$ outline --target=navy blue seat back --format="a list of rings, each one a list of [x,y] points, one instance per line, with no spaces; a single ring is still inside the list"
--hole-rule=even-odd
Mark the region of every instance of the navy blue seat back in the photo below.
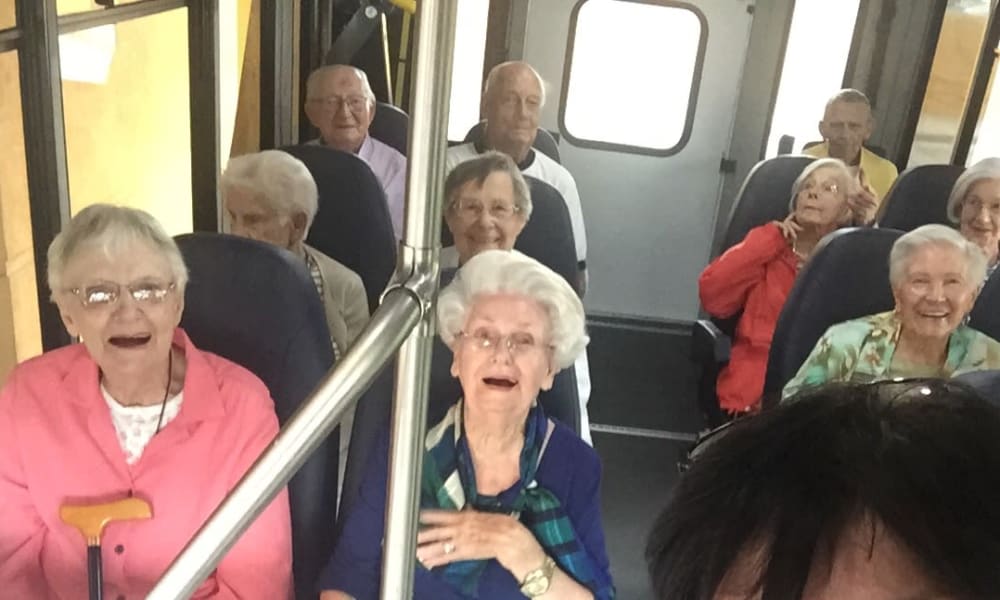
[[[383,371],[359,401],[353,425],[341,499],[341,515],[348,515],[357,496],[372,449],[380,433],[387,427],[390,418],[395,367],[391,362]],[[434,346],[431,368],[427,418],[428,428],[441,420],[449,409],[462,396],[461,383],[451,375],[452,351],[437,337]],[[540,392],[538,399],[548,416],[564,424],[579,435],[581,418],[575,369],[571,366],[557,374],[550,390]]]
[[[888,229],[852,228],[835,231],[826,237],[797,278],[778,320],[771,345],[764,390],[765,402],[776,400],[784,386],[798,371],[821,337],[830,326],[849,320],[893,309],[894,303],[889,278],[888,259],[892,246],[903,232]]]
[[[190,273],[181,325],[198,348],[215,353],[248,369],[263,381],[272,396],[279,421],[284,424],[307,398],[335,362],[322,303],[304,263],[291,253],[268,244],[222,234],[196,233],[178,236],[176,240]],[[314,585],[324,561],[331,551],[336,517],[338,437],[336,430],[313,454],[289,484],[293,540],[294,572],[297,598],[315,598]]]
[[[369,134],[374,138],[392,147],[405,156],[407,155],[408,132],[409,126],[409,117],[406,112],[390,104],[382,102],[377,102],[374,116],[369,128]]]
[[[381,295],[395,269],[395,254],[396,242],[384,192],[377,178],[367,164],[357,156],[317,145],[300,145],[281,148],[302,161],[313,175],[319,191],[319,209],[307,238],[307,243],[343,264],[358,274],[364,282],[371,312],[377,307]]]
[[[964,167],[955,165],[922,165],[907,170],[900,174],[881,203],[876,221],[880,227],[908,231],[927,224],[937,224],[952,225],[947,215],[946,207],[948,198],[955,182],[964,171]]]
[[[533,143],[533,147],[546,155],[558,163],[561,163],[560,155],[556,138],[547,130],[542,128],[538,128],[536,137]],[[485,128],[485,121],[480,121],[470,129],[463,140],[465,143],[470,142],[479,142],[482,138]]]
[[[1000,407],[1000,370],[986,370],[984,371],[975,371],[962,374],[955,377],[956,380],[968,385],[974,389],[986,400],[995,406]]]
[[[514,248],[537,260],[567,280],[574,289],[578,289],[577,264],[575,244],[570,216],[565,201],[560,193],[552,186],[536,178],[526,176],[532,201],[532,214],[516,241]]]
[[[995,339],[1000,341],[1000,268],[987,280],[971,312],[969,325],[975,329]]]

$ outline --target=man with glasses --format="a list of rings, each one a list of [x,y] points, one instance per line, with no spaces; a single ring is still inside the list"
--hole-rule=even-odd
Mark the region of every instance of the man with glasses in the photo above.
[[[307,81],[305,112],[311,124],[320,131],[320,138],[311,143],[318,143],[334,149],[358,155],[369,165],[384,189],[395,234],[400,239],[402,235],[405,188],[406,158],[394,148],[370,136],[369,129],[375,114],[376,101],[366,74],[359,69],[346,65],[330,65],[319,68],[311,74]]]
[[[897,167],[891,162],[877,155],[863,146],[871,136],[875,124],[868,98],[861,92],[855,89],[843,89],[833,96],[826,104],[824,115],[818,126],[824,141],[820,144],[804,149],[805,154],[819,158],[828,157],[838,158],[851,168],[863,188],[870,187],[874,194],[874,202],[880,202],[888,192],[898,175]]]

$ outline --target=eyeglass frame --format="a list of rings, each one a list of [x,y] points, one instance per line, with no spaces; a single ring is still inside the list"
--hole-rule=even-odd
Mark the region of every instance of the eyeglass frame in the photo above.
[[[516,357],[525,355],[536,349],[551,350],[553,345],[539,342],[532,337],[532,343],[520,346],[514,344],[513,337],[521,334],[530,335],[530,333],[519,331],[504,335],[476,335],[480,333],[490,333],[485,329],[481,328],[474,332],[458,331],[456,338],[469,340],[475,342],[474,349],[482,351],[490,351],[495,353],[497,348],[502,347],[512,356]]]
[[[171,281],[163,287],[159,283],[153,284],[148,281],[141,281],[127,284],[122,284],[115,282],[107,282],[84,287],[69,288],[64,290],[77,298],[83,308],[91,310],[113,306],[117,304],[121,296],[121,289],[126,288],[133,300],[141,305],[157,305],[163,302],[169,294],[177,289],[176,281]],[[108,287],[113,299],[106,302],[92,302],[85,299],[83,295],[89,288]],[[152,296],[147,298],[140,298],[136,295],[143,291],[152,291]],[[157,290],[149,290],[149,286],[155,286]],[[143,285],[146,289],[136,289]]]
[[[363,95],[357,95],[343,96],[332,94],[327,96],[310,98],[308,101],[318,105],[327,110],[334,112],[340,111],[343,106],[347,105],[351,111],[359,111],[365,108],[369,108],[375,103],[372,99]],[[363,103],[355,107],[355,101],[359,100]]]
[[[509,205],[510,212],[498,215],[493,212],[502,205],[505,210],[508,206],[501,201],[493,202],[488,210],[484,203],[476,201],[471,201],[471,206],[477,207],[472,216],[464,212],[465,208],[465,203],[460,199],[452,202],[449,207],[453,212],[466,222],[474,222],[482,218],[484,212],[496,221],[505,221],[522,212],[522,207],[515,202]]]

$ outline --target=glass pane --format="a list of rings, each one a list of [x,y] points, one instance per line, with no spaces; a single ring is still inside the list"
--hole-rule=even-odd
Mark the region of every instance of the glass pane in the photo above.
[[[57,0],[57,15],[64,15],[95,10],[100,10],[106,8],[96,3],[94,0]],[[141,0],[113,0],[114,5],[121,5],[128,4],[140,1]]]
[[[4,140],[0,163],[0,384],[17,361],[26,359],[41,353],[41,346],[28,190],[25,162],[24,141],[17,56],[16,52],[0,53],[0,139]]]
[[[448,139],[454,141],[462,141],[472,126],[479,122],[484,63],[484,56],[488,25],[489,0],[463,0],[457,7],[457,22],[462,24],[457,28],[453,54],[453,61]]]
[[[171,235],[191,231],[191,188],[187,8],[117,24],[60,36],[71,209],[74,213],[93,203],[108,202],[140,208],[154,214]]]
[[[589,0],[580,7],[573,39],[573,51],[563,117],[567,135],[579,139],[660,150],[671,150],[680,144],[687,125],[690,99],[703,31],[699,15],[687,8],[618,0]],[[630,82],[628,91],[617,85],[609,85],[608,73],[615,73],[615,80]],[[613,111],[616,118],[608,119],[609,111]],[[662,61],[663,56],[672,57],[669,61]]]
[[[987,24],[991,0],[949,0],[937,45],[925,95],[912,146],[908,166],[950,162]]]
[[[15,20],[15,8],[14,6],[15,0],[0,0],[0,29],[4,29],[14,27],[16,23]]]
[[[819,140],[818,124],[823,118],[826,103],[842,86],[847,59],[850,51],[860,0],[796,0],[768,141],[766,157],[778,155],[780,137],[788,135],[794,137],[793,151],[800,151],[805,143]],[[816,52],[815,48],[822,48],[824,52]]]
[[[984,106],[973,138],[966,165],[970,165],[984,158],[1000,156],[1000,94],[993,94],[993,88],[996,82],[997,70],[997,59],[994,58],[989,84],[984,101]],[[998,55],[1000,55],[1000,48],[997,49]]]

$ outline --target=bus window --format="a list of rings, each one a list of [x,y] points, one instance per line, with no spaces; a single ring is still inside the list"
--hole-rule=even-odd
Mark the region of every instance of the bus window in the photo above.
[[[966,164],[970,165],[984,158],[1000,156],[1000,94],[993,94],[993,88],[996,82],[997,70],[996,56],[1000,56],[1000,45],[994,55],[994,60],[989,85],[984,103],[984,108],[979,119]]]
[[[484,58],[488,24],[489,0],[464,0],[458,4],[456,34],[453,52],[453,61],[448,132],[448,139],[452,141],[462,141],[467,133],[480,119],[480,104],[483,81]]]
[[[943,164],[950,163],[979,55],[982,42],[988,23],[991,0],[949,0],[940,32],[908,163],[910,167],[923,164]]]
[[[820,141],[818,123],[822,120],[827,100],[842,88],[843,79],[857,18],[860,0],[840,0],[836,3],[825,0],[796,0],[782,67],[779,87],[772,118],[766,153],[767,157],[777,156],[780,137],[788,135],[794,137],[793,151],[799,152],[807,142]]]
[[[678,1],[650,3],[615,0],[584,0],[576,9],[571,39],[566,87],[560,120],[564,135],[575,145],[664,155],[680,151],[690,133],[707,33],[703,15],[692,6]]]

